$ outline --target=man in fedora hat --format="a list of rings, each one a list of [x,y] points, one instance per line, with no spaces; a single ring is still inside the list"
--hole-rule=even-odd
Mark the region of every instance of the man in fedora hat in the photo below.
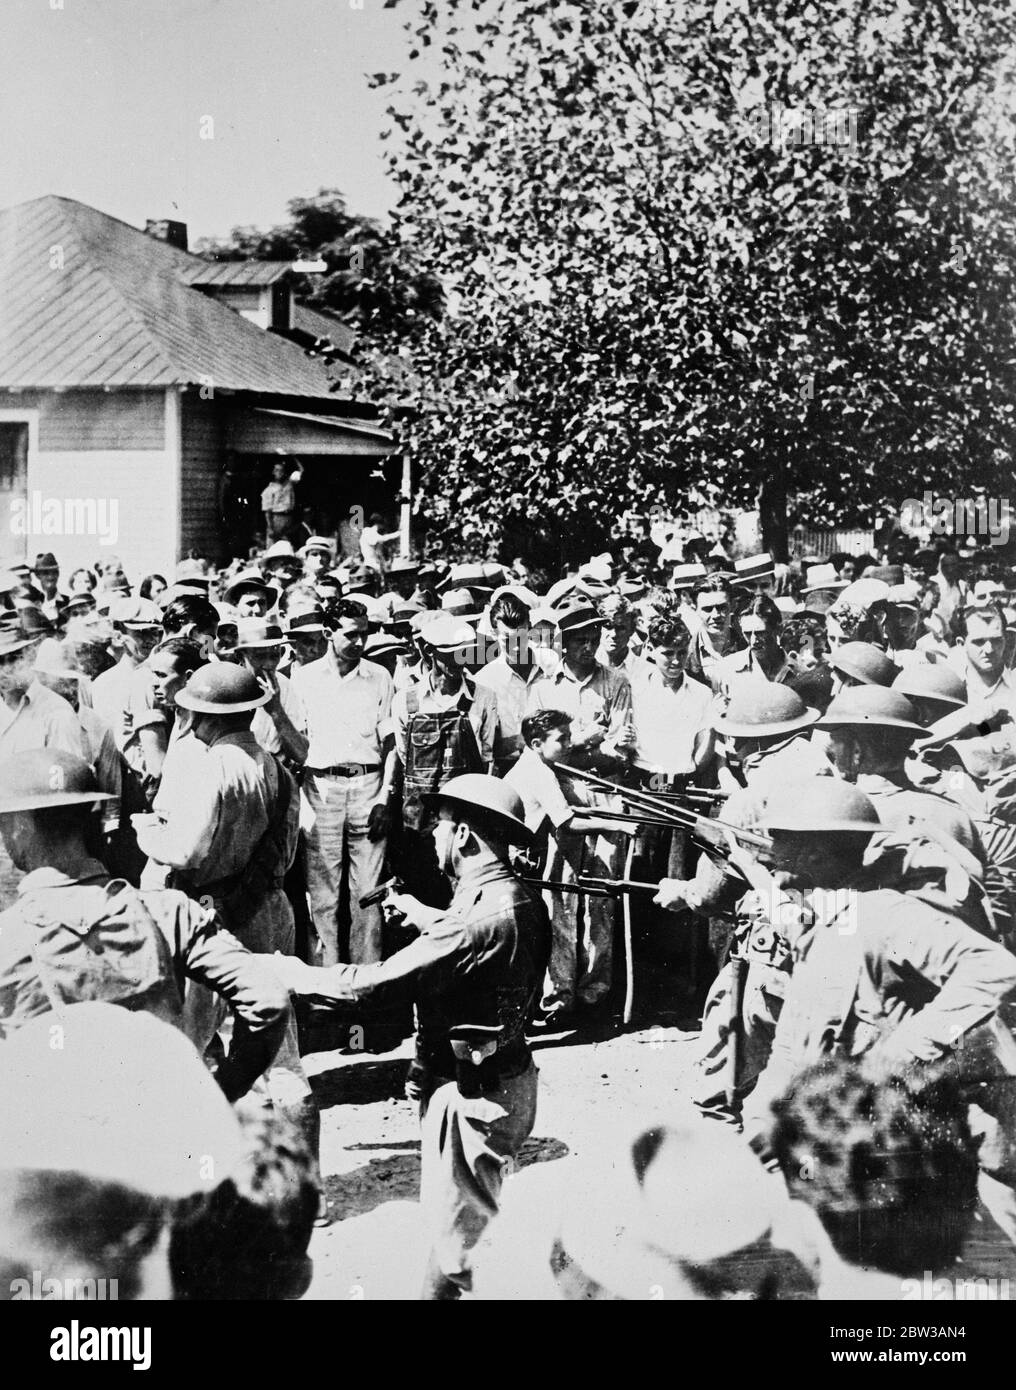
[[[284,654],[280,668],[290,679],[294,669],[319,659],[326,654],[327,642],[324,607],[319,603],[310,599],[305,602],[302,595],[300,603],[288,610],[285,623],[285,633],[287,641],[287,654]]]
[[[279,961],[280,975],[294,992],[335,1006],[415,1002],[419,1024],[412,1085],[421,1102],[421,1205],[431,1246],[423,1298],[451,1300],[470,1290],[470,1251],[497,1210],[503,1178],[536,1121],[537,1077],[526,1038],[526,1027],[549,955],[549,928],[543,904],[518,881],[509,865],[509,845],[528,841],[522,801],[503,781],[481,774],[467,774],[447,781],[433,799],[437,816],[433,834],[439,863],[456,885],[449,910],[431,909],[409,894],[391,894],[388,905],[420,930],[417,939],[382,963],[312,968],[291,959]]]
[[[283,596],[294,585],[300,581],[303,571],[303,559],[294,552],[291,542],[287,540],[277,542],[266,550],[260,561],[266,580],[275,585]]]
[[[31,748],[57,748],[82,758],[85,753],[84,738],[75,712],[67,701],[39,681],[34,670],[36,641],[0,630],[0,757]]]
[[[187,1031],[191,1019],[183,1005],[186,982],[195,981],[231,1004],[239,1020],[230,1054],[222,1060],[217,1078],[231,1100],[243,1095],[272,1060],[282,1039],[288,1011],[284,995],[269,968],[225,931],[215,912],[170,889],[139,891],[110,874],[91,849],[97,807],[108,800],[85,761],[54,750],[24,751],[0,763],[0,837],[15,866],[24,873],[15,902],[0,917],[0,1027],[8,1035],[36,1016],[85,1000],[100,1000],[146,1010]]]
[[[298,694],[294,691],[290,681],[278,670],[287,640],[278,624],[263,618],[239,618],[236,625],[237,633],[234,649],[236,658],[271,696],[266,705],[254,712],[251,729],[259,744],[269,752],[281,755],[292,769],[302,767],[306,759],[309,745],[306,735],[306,717]]]
[[[59,592],[60,567],[52,551],[37,555],[32,572],[41,594],[38,606],[48,623],[55,629],[61,624],[68,599]]]
[[[379,599],[379,611],[390,618],[394,608],[400,604],[411,599],[417,585],[417,578],[419,571],[419,562],[407,557],[396,557],[385,572],[384,590]]]
[[[335,561],[335,544],[329,538],[320,536],[311,536],[300,549],[299,556],[302,561],[304,581],[313,584],[324,574],[331,569]]]
[[[162,612],[154,601],[124,596],[110,604],[109,617],[113,630],[113,648],[121,653],[117,664],[93,680],[91,691],[91,705],[110,727],[119,749],[123,751],[132,731],[130,713],[140,707],[150,706],[150,683],[144,669],[145,663],[163,635]]]
[[[487,1231],[474,1256],[474,1297],[480,1301],[709,1301],[814,1297],[814,1282],[795,1253],[800,1226],[782,1184],[774,1181],[733,1128],[705,1123],[679,1104],[669,1106],[665,1124],[629,1123],[627,1116],[604,1135],[595,1152],[525,1167],[506,1190],[502,1211]]]
[[[572,717],[572,750],[576,765],[604,770],[608,775],[626,765],[635,740],[631,719],[631,688],[627,674],[598,662],[597,655],[605,620],[591,603],[576,603],[557,611],[556,617],[562,652],[561,663],[534,682],[529,703],[529,712],[544,708],[561,709]]]
[[[239,616],[248,617],[264,617],[277,606],[282,592],[277,586],[266,581],[259,570],[251,569],[242,572],[228,585],[223,596],[225,601],[236,609]]]

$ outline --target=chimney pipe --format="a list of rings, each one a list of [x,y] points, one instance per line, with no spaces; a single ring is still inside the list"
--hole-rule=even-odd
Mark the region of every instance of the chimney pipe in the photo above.
[[[188,251],[188,232],[186,223],[165,219],[156,220],[150,219],[146,221],[145,230],[147,234],[157,240],[165,242],[183,251]]]

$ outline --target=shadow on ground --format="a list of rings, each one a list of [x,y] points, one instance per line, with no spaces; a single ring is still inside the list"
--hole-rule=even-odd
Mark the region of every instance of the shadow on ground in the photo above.
[[[335,1106],[368,1104],[391,1099],[403,1099],[407,1065],[405,1057],[388,1060],[360,1063],[335,1067],[312,1076],[311,1083],[320,1108],[324,1110]]]
[[[347,1146],[346,1152],[380,1152],[364,1165],[346,1173],[328,1175],[325,1179],[325,1190],[333,1223],[368,1213],[390,1202],[402,1200],[418,1202],[420,1178],[420,1142],[413,1140],[388,1143],[357,1143]],[[570,1149],[561,1140],[551,1137],[533,1136],[525,1142],[517,1160],[518,1168],[555,1161],[569,1155]]]

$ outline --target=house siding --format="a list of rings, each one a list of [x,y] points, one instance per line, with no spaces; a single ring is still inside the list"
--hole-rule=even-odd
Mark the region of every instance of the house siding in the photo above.
[[[46,453],[123,450],[162,451],[164,447],[164,390],[102,391],[94,390],[25,391],[0,395],[0,402],[5,408],[39,410],[39,449]]]
[[[164,450],[40,451],[29,456],[28,475],[29,516],[43,514],[43,526],[28,538],[29,554],[52,549],[66,575],[74,568],[118,555],[130,580],[135,584],[152,571],[171,576],[175,560],[176,472],[174,461]],[[45,521],[46,503],[50,504],[50,522]],[[61,513],[63,522],[54,524]]]
[[[176,459],[168,447],[165,425],[165,392],[27,391],[0,394],[5,419],[24,414],[34,420],[25,476],[25,521],[27,533],[14,538],[30,562],[40,552],[53,551],[66,578],[71,569],[117,555],[134,583],[154,570],[170,574],[175,560],[176,526]]]

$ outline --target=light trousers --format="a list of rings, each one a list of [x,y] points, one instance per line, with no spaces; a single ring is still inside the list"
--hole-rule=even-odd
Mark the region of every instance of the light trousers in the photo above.
[[[344,876],[348,882],[351,921],[348,958],[351,963],[365,964],[381,960],[383,915],[379,904],[362,910],[358,899],[374,889],[383,877],[386,848],[386,839],[370,840],[367,833],[369,811],[379,800],[380,772],[353,777],[309,776],[303,788],[313,815],[313,826],[307,831],[307,881],[314,927],[321,944],[321,964],[339,964],[338,909]]]
[[[442,1082],[421,1105],[421,1205],[431,1248],[424,1298],[450,1299],[471,1290],[470,1253],[498,1209],[503,1182],[526,1138],[532,1133],[536,1117],[538,1074],[533,1063],[520,1076],[502,1081],[498,1089],[476,1098],[463,1098],[454,1081]]]

